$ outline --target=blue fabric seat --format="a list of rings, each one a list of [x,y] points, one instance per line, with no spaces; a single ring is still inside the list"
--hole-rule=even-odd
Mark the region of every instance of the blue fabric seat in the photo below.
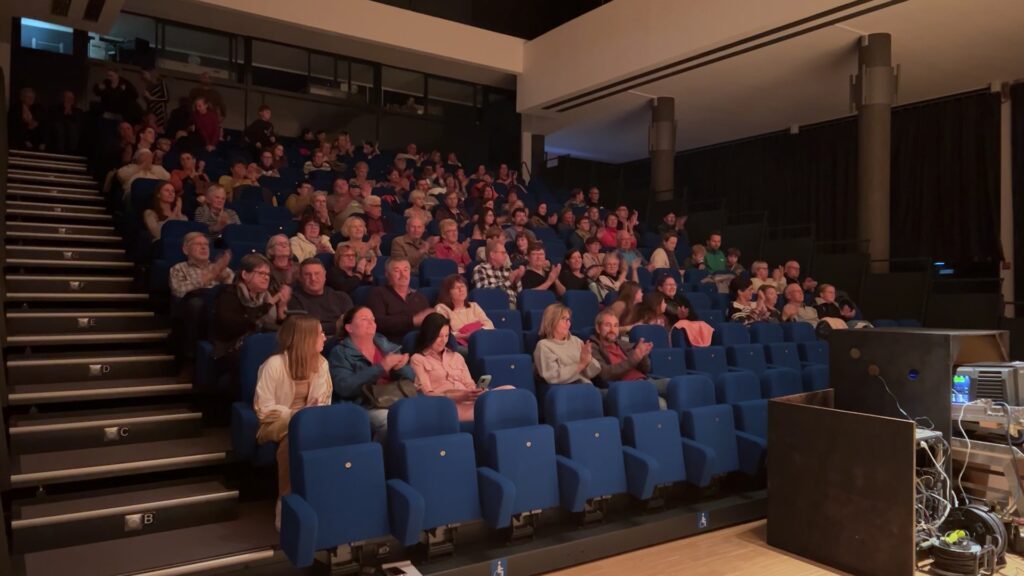
[[[641,338],[645,341],[654,345],[654,349],[665,349],[670,348],[668,334],[663,326],[656,325],[638,324],[631,328],[629,334],[629,340],[634,343],[639,342]]]
[[[730,373],[722,376],[716,386],[716,394],[718,403],[732,405],[736,428],[763,439],[767,439],[767,400],[762,397],[760,382],[752,373]]]
[[[426,258],[421,263],[419,269],[419,275],[424,286],[435,286],[440,288],[445,278],[451,275],[458,273],[458,265],[453,261],[448,259],[432,258]]]
[[[572,312],[572,330],[574,334],[585,328],[592,328],[599,309],[597,297],[593,292],[586,290],[567,290],[563,296],[563,302],[569,307]]]
[[[449,398],[434,396],[418,396],[401,400],[388,410],[388,461],[394,464],[387,485],[393,533],[404,545],[409,546],[420,541],[422,531],[444,526],[451,526],[484,518],[492,528],[507,526],[510,521],[515,488],[510,481],[488,468],[477,468],[472,435],[461,432],[454,403]]]
[[[386,537],[390,533],[383,456],[381,445],[370,441],[370,423],[365,409],[350,403],[313,407],[301,410],[294,415],[289,426],[289,459],[292,490],[281,500],[281,549],[298,568],[312,565],[316,551]]]
[[[690,303],[691,307],[698,311],[698,314],[702,314],[712,309],[711,299],[709,295],[702,292],[692,291],[694,292],[684,292],[684,295]]]
[[[829,347],[827,342],[822,340],[813,340],[815,341],[797,342],[798,351],[801,362],[808,364],[814,364],[828,366],[829,362]]]
[[[469,294],[469,300],[476,303],[485,310],[491,309],[510,308],[508,292],[500,288],[473,288]]]
[[[680,418],[683,436],[711,449],[702,453],[695,453],[695,457],[687,462],[691,473],[701,476],[706,475],[713,477],[737,471],[754,477],[763,471],[767,447],[766,440],[745,432],[736,430],[731,406],[723,404],[696,407],[681,411]]]
[[[519,294],[518,301],[518,308],[523,311],[539,310],[543,311],[548,305],[556,303],[556,298],[553,292],[549,290],[526,289]]]
[[[473,376],[478,377],[485,374],[492,376],[490,387],[495,388],[501,386],[508,385],[536,394],[532,360],[528,354],[503,354],[501,355],[489,355],[483,358],[479,366],[479,373]]]
[[[898,327],[898,323],[894,320],[890,319],[877,319],[872,322],[874,327],[879,328],[893,328]]]
[[[785,341],[782,327],[780,324],[764,322],[757,322],[752,324],[748,328],[751,342],[758,344],[776,343]]]
[[[796,394],[802,392],[801,371],[790,367],[779,367],[771,366],[766,359],[764,349],[761,344],[744,344],[727,347],[726,354],[729,365],[752,372],[759,377],[762,389],[762,396],[766,398]]]
[[[717,404],[715,384],[706,375],[686,375],[672,378],[667,385],[666,398],[668,409],[680,413],[685,410],[696,407]]]
[[[817,339],[815,334],[814,327],[805,322],[789,322],[782,324],[784,341],[791,342],[798,342],[813,341]]]
[[[684,350],[677,348],[655,348],[649,353],[650,367],[650,376],[653,378],[670,378],[676,376],[683,375],[687,373],[686,355]]]
[[[822,390],[829,387],[828,366],[819,364],[805,364],[801,363],[797,345],[793,343],[777,343],[765,345],[765,351],[766,357],[771,364],[799,371],[802,377],[803,391],[809,391]]]
[[[276,333],[260,333],[246,337],[239,351],[239,374],[240,395],[238,400],[232,404],[231,431],[234,455],[257,466],[269,466],[276,462],[276,443],[257,444],[256,437],[259,424],[253,405],[259,369],[266,360],[276,352],[278,344]]]
[[[468,345],[468,365],[475,374],[479,374],[482,359],[490,356],[522,353],[523,347],[522,337],[515,331],[503,329],[496,329],[492,330],[477,330],[470,335]]]
[[[654,488],[654,474],[657,464],[655,460],[631,447],[622,445],[618,420],[603,415],[601,393],[589,383],[551,386],[545,397],[545,420],[556,429],[557,461],[562,502],[573,512],[581,512],[593,500],[627,492],[642,500],[650,499]]]
[[[691,348],[686,350],[687,364],[691,372],[702,374],[708,377],[712,382],[716,381],[718,376],[725,373],[738,371],[740,369],[729,366],[725,349],[719,346],[709,346],[701,348]]]
[[[658,463],[654,471],[654,483],[656,487],[682,482],[687,479],[684,458],[684,445],[680,432],[678,416],[673,410],[660,410],[658,394],[654,384],[648,381],[615,382],[610,385],[607,400],[610,415],[618,419],[621,426],[624,444],[646,454]]]
[[[750,343],[750,335],[746,327],[741,324],[735,323],[724,323],[718,326],[712,336],[712,345],[717,346],[732,346]]]
[[[523,332],[522,315],[517,311],[506,308],[494,310],[485,310],[485,313],[494,325],[495,329],[501,329],[510,330],[517,333]]]

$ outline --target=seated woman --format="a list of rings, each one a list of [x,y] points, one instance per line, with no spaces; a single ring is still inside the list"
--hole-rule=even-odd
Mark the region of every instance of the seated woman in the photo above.
[[[340,232],[347,240],[338,244],[338,246],[345,245],[350,246],[355,250],[357,258],[366,260],[368,268],[371,272],[375,268],[380,254],[380,237],[375,235],[369,240],[363,240],[367,232],[366,222],[360,216],[350,216],[344,220]]]
[[[161,231],[164,224],[171,220],[186,221],[187,219],[182,213],[182,200],[177,194],[172,183],[164,181],[158,185],[152,199],[151,207],[143,212],[143,220],[151,237],[154,242],[161,238]]]
[[[259,369],[253,404],[259,423],[256,440],[260,444],[277,442],[278,489],[279,497],[277,503],[275,525],[280,530],[280,498],[290,492],[288,429],[290,421],[295,412],[307,407],[330,405],[332,390],[327,362],[321,354],[326,338],[319,322],[313,316],[297,315],[286,318],[277,336],[278,352],[266,360]]]
[[[648,268],[652,272],[661,268],[677,270],[681,268],[676,257],[675,252],[678,241],[678,235],[674,232],[666,232],[661,235],[661,245],[652,252]]]
[[[226,201],[226,191],[218,184],[214,184],[207,187],[206,197],[207,201],[195,211],[195,221],[207,225],[210,232],[210,236],[214,238],[220,236],[224,228],[230,225],[236,225],[241,223],[237,213],[233,210],[225,207]]]
[[[758,260],[752,263],[751,268],[752,282],[755,290],[759,290],[762,285],[768,285],[774,287],[777,292],[782,292],[787,284],[782,267],[778,267],[769,274],[769,267],[767,262]]]
[[[303,220],[308,217],[315,219],[320,224],[320,234],[329,236],[332,232],[331,216],[328,209],[328,198],[326,192],[320,191],[314,191],[309,204],[303,212],[302,217]]]
[[[526,234],[520,233],[515,236],[512,248],[508,250],[508,255],[513,269],[522,266],[526,268],[529,264],[530,238]]]
[[[321,234],[321,227],[315,215],[308,214],[300,221],[298,233],[289,240],[292,255],[297,261],[301,262],[320,253],[334,253],[334,249],[331,245],[329,236]]]
[[[583,268],[588,277],[595,280],[601,273],[603,269],[606,254],[601,251],[601,242],[594,236],[589,236],[585,241],[585,251],[581,253],[583,261]]]
[[[334,289],[347,293],[351,296],[359,286],[373,286],[372,268],[368,260],[357,257],[355,249],[345,243],[340,243],[335,253],[334,260],[334,266],[327,271],[327,285]]]
[[[817,286],[816,307],[819,319],[827,321],[832,328],[856,327],[856,307],[848,297],[838,301],[835,287],[830,284],[821,284]]]
[[[471,239],[476,240],[486,240],[488,231],[496,229],[500,232],[500,228],[496,222],[496,216],[494,210],[490,208],[481,208],[474,214],[474,224],[472,230]]]
[[[583,259],[579,250],[572,249],[566,253],[564,265],[561,268],[559,275],[559,281],[565,290],[588,290],[590,286],[590,281],[584,272],[583,267]]]
[[[550,217],[548,213],[549,209],[547,202],[539,202],[533,214],[530,218],[528,222],[531,229],[536,230],[542,228],[551,228],[553,225]],[[554,224],[557,224],[557,216],[556,214]]]
[[[539,332],[540,341],[536,345],[533,355],[535,369],[540,378],[551,385],[577,383],[592,383],[592,379],[600,373],[600,364],[593,356],[590,342],[585,343],[570,333],[571,323],[571,310],[563,304],[556,303],[548,306],[544,311]]]
[[[421,325],[415,343],[416,352],[411,358],[410,363],[415,374],[415,383],[418,390],[425,395],[444,396],[450,398],[457,406],[459,421],[474,421],[474,402],[485,390],[478,388],[470,373],[463,356],[448,347],[450,328],[448,318],[436,312],[426,316]]]
[[[666,300],[663,294],[656,292],[653,292],[643,295],[641,302],[635,309],[633,317],[633,325],[642,324],[657,325],[662,327],[669,333],[670,327],[665,313],[667,307]]]
[[[644,259],[640,252],[636,249],[636,238],[629,231],[621,230],[617,236],[617,251],[624,267],[635,269],[645,265]]]
[[[754,291],[751,280],[744,276],[737,276],[730,281],[729,289],[731,303],[729,320],[746,325],[767,320],[770,316],[764,301],[753,302],[752,297]]]
[[[265,254],[270,263],[271,276],[269,289],[272,295],[278,293],[281,286],[289,286],[297,280],[298,272],[298,264],[293,258],[288,237],[283,234],[277,234],[268,239],[265,249]]]
[[[621,261],[617,253],[612,252],[605,255],[602,270],[590,288],[597,294],[599,301],[603,301],[610,291],[619,291],[627,277],[627,271],[625,267],[621,266]],[[636,270],[634,269],[634,278],[636,274]]]
[[[454,219],[444,219],[439,223],[440,237],[440,241],[433,247],[433,257],[441,259],[447,259],[455,262],[459,273],[464,273],[471,260],[468,251],[468,240],[460,243],[458,240],[459,235],[458,226]]]
[[[430,211],[426,208],[426,194],[421,190],[416,189],[409,194],[409,199],[410,207],[405,210],[404,214],[407,219],[417,215],[424,224],[428,223],[432,220],[433,216]]]
[[[602,248],[609,249],[613,249],[617,248],[619,230],[618,229],[618,218],[615,213],[610,212],[605,216],[604,223],[604,227],[601,228],[596,235],[600,241]]]
[[[616,315],[619,320],[620,330],[620,334],[627,334],[636,322],[637,309],[643,299],[644,295],[641,287],[638,282],[626,281],[621,286],[616,300],[609,305],[606,309],[610,312]]]
[[[438,303],[435,308],[437,313],[450,320],[450,326],[460,347],[467,348],[470,335],[478,329],[494,329],[493,323],[477,303],[468,301],[468,284],[464,277],[455,273],[445,278],[438,295]]]
[[[382,442],[386,434],[388,407],[374,400],[369,387],[393,384],[403,380],[415,381],[415,375],[408,363],[409,355],[401,353],[400,346],[389,341],[382,335],[378,334],[375,318],[371,310],[363,306],[355,306],[347,311],[339,321],[338,335],[343,339],[330,353],[329,366],[335,401],[350,401],[367,408],[375,438]]]
[[[670,334],[672,330],[684,330],[689,345],[695,347],[705,347],[710,346],[714,330],[708,323],[700,319],[697,311],[692,308],[688,299],[680,294],[675,301],[674,312],[669,312],[668,321],[671,325]],[[666,295],[667,311],[674,310],[670,299]],[[659,290],[663,295],[665,291]]]

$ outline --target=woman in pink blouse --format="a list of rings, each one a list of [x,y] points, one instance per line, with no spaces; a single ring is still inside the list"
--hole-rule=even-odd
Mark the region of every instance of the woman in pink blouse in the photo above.
[[[412,356],[410,363],[415,374],[415,384],[423,395],[446,396],[455,402],[458,412],[460,421],[473,421],[474,402],[485,391],[477,387],[469,371],[463,356],[448,347],[450,333],[449,320],[437,312],[427,315],[421,325],[415,344],[416,353]]]

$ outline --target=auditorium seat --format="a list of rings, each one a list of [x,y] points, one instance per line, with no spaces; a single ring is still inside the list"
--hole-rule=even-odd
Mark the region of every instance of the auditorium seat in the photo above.
[[[556,429],[557,459],[562,500],[573,512],[581,512],[590,507],[600,508],[600,502],[611,496],[628,492],[638,499],[645,500],[651,497],[654,487],[654,475],[657,465],[654,459],[630,447],[622,445],[618,420],[603,415],[601,393],[589,383],[550,386],[545,398],[545,420]]]
[[[629,340],[634,343],[638,343],[642,339],[646,342],[654,344],[654,349],[666,349],[670,348],[667,332],[663,326],[646,324],[638,324],[631,328],[629,334]]]
[[[482,375],[486,374],[492,377],[489,387],[494,388],[501,386],[508,385],[528,391],[532,394],[536,394],[532,360],[528,354],[502,354],[500,355],[489,355],[483,358],[474,377],[478,378]]]
[[[390,531],[382,447],[370,440],[370,423],[365,409],[350,403],[336,405],[312,407],[298,411],[291,420],[289,427],[289,452],[291,492],[281,498],[281,549],[298,568],[313,565],[315,551],[387,537]]]
[[[803,391],[809,391],[822,390],[829,387],[828,365],[818,364],[807,364],[801,363],[797,345],[793,343],[778,343],[765,345],[766,358],[774,365],[800,371],[802,377]]]
[[[737,429],[767,440],[767,400],[762,397],[761,386],[756,376],[749,373],[731,373],[723,376],[716,385],[716,395],[718,403],[732,405]]]
[[[510,308],[508,294],[504,289],[498,288],[473,288],[469,294],[469,300],[477,303],[483,310],[505,308]]]
[[[894,320],[890,319],[877,319],[872,322],[873,326],[877,328],[893,328],[898,327],[898,323]]]
[[[750,476],[759,475],[764,467],[767,448],[766,440],[745,432],[736,430],[731,406],[723,404],[696,407],[680,412],[680,418],[683,436],[711,450],[693,453],[693,458],[687,458],[687,464],[691,473],[699,477],[709,476],[713,477],[738,471]]]
[[[572,312],[571,329],[572,333],[579,336],[585,328],[593,328],[595,319],[599,309],[597,297],[594,293],[586,290],[567,290],[563,297],[564,304],[569,307]]]
[[[393,464],[387,484],[393,533],[406,547],[419,542],[423,533],[441,527],[451,527],[485,518],[492,528],[508,526],[515,489],[510,481],[488,468],[477,468],[472,435],[461,432],[455,405],[449,398],[434,396],[418,396],[401,400],[388,410],[388,461]],[[427,538],[434,538],[431,531]],[[450,538],[450,530],[444,532]]]
[[[915,319],[897,319],[896,322],[898,327],[920,328],[922,324],[919,320]]]
[[[618,382],[610,384],[607,399],[609,415],[617,418],[622,429],[623,443],[654,459],[657,464],[652,474],[655,488],[681,482],[687,479],[683,453],[683,446],[677,413],[671,410],[660,410],[657,390],[652,382],[646,381]]]
[[[684,292],[684,295],[690,303],[691,307],[695,310],[697,310],[699,315],[703,318],[703,314],[712,308],[710,295],[700,292],[692,291],[694,292]]]
[[[475,375],[479,373],[480,363],[483,358],[494,355],[518,354],[523,351],[523,343],[521,335],[511,330],[499,329],[492,330],[477,330],[470,335],[468,343],[468,365]]]
[[[421,280],[421,285],[440,288],[445,278],[451,275],[458,273],[458,266],[453,260],[436,258],[426,258],[421,263],[419,269],[419,276]]]
[[[758,344],[776,343],[784,341],[783,329],[780,324],[765,322],[757,322],[752,324],[748,327],[751,342]]]
[[[269,466],[275,463],[276,443],[257,444],[256,437],[259,424],[253,405],[259,370],[262,365],[277,350],[277,338],[275,333],[261,333],[246,337],[239,351],[239,368],[238,372],[240,392],[239,399],[232,404],[231,427],[232,442],[235,455],[242,460],[258,466]]]
[[[749,371],[757,375],[761,382],[762,396],[769,398],[800,393],[802,389],[801,380],[801,370],[788,367],[778,367],[769,365],[765,357],[764,349],[758,344],[746,344],[727,347],[726,354],[729,365],[740,369]],[[715,384],[721,382],[726,374],[722,374]]]
[[[556,298],[554,293],[549,290],[527,289],[519,293],[518,298],[518,308],[523,311],[541,310],[542,311],[551,304],[556,303]]]
[[[798,351],[801,362],[809,364],[814,364],[828,366],[829,362],[829,349],[828,342],[821,340],[816,340],[812,341],[802,342],[797,343]]]
[[[710,405],[717,403],[715,385],[710,378],[704,375],[685,375],[672,378],[668,383],[666,393],[667,406],[669,410],[673,410],[678,413],[691,408]]]
[[[781,325],[783,332],[785,341],[790,342],[800,342],[813,341],[817,339],[815,334],[814,327],[805,322],[786,322]]]
[[[714,382],[720,374],[737,371],[740,369],[730,366],[728,363],[725,349],[719,346],[710,346],[701,348],[691,348],[686,350],[687,365],[691,372],[699,373],[706,376]]]
[[[649,375],[653,378],[670,378],[676,376],[687,374],[687,366],[685,350],[678,348],[655,348],[649,353],[650,367]]]
[[[712,345],[717,346],[730,346],[746,344],[750,344],[750,335],[746,327],[741,324],[735,323],[724,323],[717,327],[712,336]]]
[[[486,315],[494,325],[494,329],[501,329],[510,330],[517,333],[521,333],[523,329],[522,315],[516,310],[511,310],[507,308],[501,309],[484,310]]]

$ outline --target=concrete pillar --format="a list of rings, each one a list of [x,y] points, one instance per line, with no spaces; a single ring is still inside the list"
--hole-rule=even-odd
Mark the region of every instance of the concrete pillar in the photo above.
[[[891,165],[891,110],[896,94],[896,74],[891,61],[891,36],[885,32],[861,37],[858,54],[858,73],[852,81],[852,100],[858,114],[858,232],[860,238],[869,240],[869,251],[872,260],[888,260],[890,256],[890,187]],[[872,272],[888,271],[888,262],[872,264]]]
[[[669,210],[674,209],[674,160],[676,149],[676,134],[674,97],[657,97],[651,103],[652,117],[649,136],[649,147],[651,162],[651,204],[654,213],[648,215],[648,220],[653,222],[659,220]]]
[[[9,100],[10,90],[11,56],[12,50],[12,33],[13,19],[11,8],[12,2],[4,1],[0,3],[0,68],[4,70],[5,84],[4,88]],[[6,114],[8,110],[3,110],[2,113]]]

